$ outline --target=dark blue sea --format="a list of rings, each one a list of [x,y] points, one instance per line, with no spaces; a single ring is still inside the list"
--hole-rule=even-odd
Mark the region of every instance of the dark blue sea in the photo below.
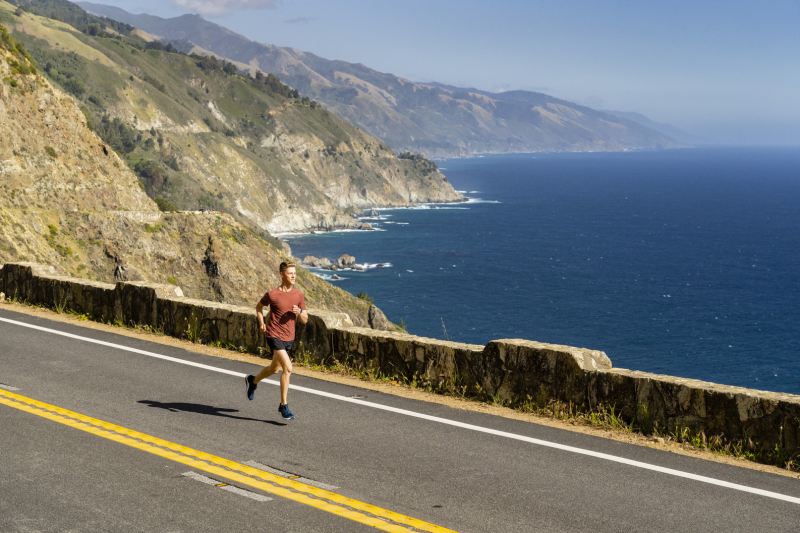
[[[346,251],[363,264],[391,263],[386,267],[340,273],[345,279],[333,282],[352,293],[367,292],[389,317],[415,334],[481,344],[497,338],[522,338],[606,350],[615,366],[775,391],[800,393],[800,148],[735,149],[696,149],[653,152],[491,156],[437,162],[454,185],[472,200],[466,204],[379,211],[367,220],[383,231],[335,233],[288,238],[295,255],[338,256]]]

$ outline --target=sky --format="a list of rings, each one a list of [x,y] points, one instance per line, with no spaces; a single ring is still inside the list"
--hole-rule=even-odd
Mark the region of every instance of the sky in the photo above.
[[[800,144],[800,0],[728,1],[495,0],[94,0],[134,12],[170,17],[193,12],[258,42],[297,48],[330,59],[346,60],[416,81],[437,82],[492,91],[519,90],[537,91],[599,109],[639,112],[656,121],[672,124],[707,142],[719,144]]]

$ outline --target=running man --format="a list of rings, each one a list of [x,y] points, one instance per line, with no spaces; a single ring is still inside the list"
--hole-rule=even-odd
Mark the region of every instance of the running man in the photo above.
[[[280,380],[280,404],[278,410],[284,419],[290,420],[295,417],[287,405],[287,398],[292,365],[289,353],[293,352],[295,341],[295,327],[298,317],[304,325],[309,320],[302,291],[294,287],[296,276],[296,265],[290,262],[281,262],[279,269],[282,285],[266,292],[256,306],[257,315],[260,331],[266,334],[267,341],[272,353],[272,363],[265,367],[255,376],[251,375],[246,376],[247,396],[248,400],[253,400],[255,391],[259,382],[282,369]],[[269,305],[268,325],[263,320],[263,307]]]

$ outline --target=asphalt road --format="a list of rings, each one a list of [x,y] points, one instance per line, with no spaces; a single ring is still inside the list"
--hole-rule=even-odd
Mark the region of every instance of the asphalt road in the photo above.
[[[469,412],[294,375],[290,404],[298,419],[285,423],[277,413],[278,387],[262,382],[252,403],[245,398],[243,375],[258,370],[254,365],[200,355],[184,350],[0,309],[0,531],[279,531],[283,532],[368,531],[376,523],[388,530],[527,531],[800,531],[800,480],[688,457],[480,413]],[[68,333],[72,338],[14,323],[9,320]],[[81,423],[76,412],[93,418]]]

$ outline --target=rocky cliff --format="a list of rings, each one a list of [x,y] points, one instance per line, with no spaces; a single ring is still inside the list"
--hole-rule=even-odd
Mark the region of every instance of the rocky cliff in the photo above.
[[[134,169],[147,194],[164,210],[219,210],[262,230],[278,232],[358,225],[354,215],[362,209],[373,206],[403,205],[432,201],[455,201],[462,198],[434,166],[416,164],[415,160],[398,158],[381,142],[270,76],[254,76],[240,71],[232,64],[207,57],[178,53],[172,48],[147,41],[131,28],[89,15],[63,0],[16,1],[24,10],[0,1],[0,21],[29,50],[44,75],[78,100],[91,128]],[[28,10],[60,17],[61,21],[37,15]]]
[[[187,296],[252,306],[265,289],[278,283],[277,265],[288,253],[281,243],[220,211],[164,212],[144,192],[139,179],[111,147],[87,127],[86,119],[73,98],[54,87],[37,70],[22,47],[0,26],[0,203],[0,264],[15,261],[36,261],[56,266],[61,273],[102,281],[143,280],[180,285]],[[355,323],[367,325],[370,305],[300,269],[299,282],[312,308],[348,312]]]

